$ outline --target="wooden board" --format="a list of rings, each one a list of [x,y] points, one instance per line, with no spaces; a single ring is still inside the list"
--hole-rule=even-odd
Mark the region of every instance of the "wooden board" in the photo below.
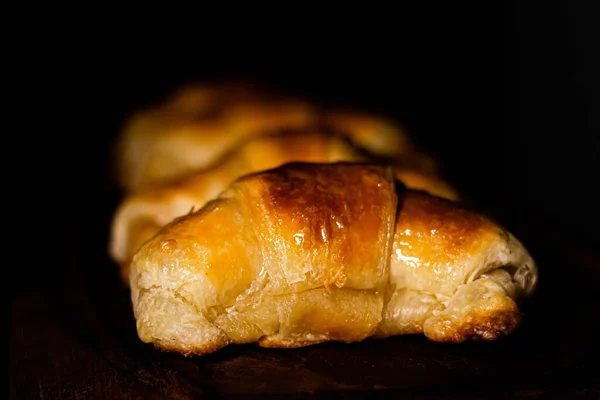
[[[599,398],[600,392],[596,344],[600,329],[598,306],[599,258],[568,235],[552,228],[552,223],[529,220],[516,221],[508,226],[528,245],[540,265],[540,288],[533,299],[523,306],[524,322],[515,333],[495,343],[435,344],[418,335],[349,344],[328,343],[294,350],[263,349],[252,345],[231,346],[207,357],[187,358],[158,351],[137,339],[128,290],[118,281],[117,268],[106,256],[107,222],[113,208],[98,213],[96,221],[105,225],[76,224],[75,233],[68,236],[76,251],[65,251],[61,273],[51,273],[39,287],[17,292],[11,306],[10,355],[10,395],[16,399],[41,398],[136,398],[145,399],[162,398],[179,399],[202,398],[326,398],[371,397],[463,399],[498,398]]]

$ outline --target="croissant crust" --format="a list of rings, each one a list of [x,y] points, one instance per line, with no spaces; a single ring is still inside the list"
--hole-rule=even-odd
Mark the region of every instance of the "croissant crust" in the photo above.
[[[164,227],[137,252],[132,261],[130,274],[131,296],[140,339],[163,349],[188,355],[209,353],[229,344],[256,343],[265,347],[298,347],[326,341],[356,342],[367,338],[420,333],[435,341],[456,342],[473,339],[494,340],[513,331],[520,322],[518,303],[533,293],[537,283],[537,267],[524,246],[512,235],[492,220],[444,199],[408,189],[396,180],[391,167],[354,163],[318,164],[292,163],[270,170],[248,175],[235,181],[227,190],[200,210],[178,218]]]

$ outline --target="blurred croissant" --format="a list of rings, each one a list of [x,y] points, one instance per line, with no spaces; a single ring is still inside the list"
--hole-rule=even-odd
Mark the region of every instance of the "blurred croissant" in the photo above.
[[[341,133],[352,141],[355,146],[380,156],[402,159],[407,167],[433,173],[435,165],[429,157],[417,151],[405,133],[395,124],[381,117],[362,112],[347,110],[326,110],[304,100],[274,94],[245,84],[222,84],[186,86],[176,92],[162,104],[136,113],[130,118],[118,140],[116,158],[119,182],[126,191],[135,191],[149,184],[165,182],[209,166],[218,160],[233,147],[250,138],[288,130],[325,129]]]
[[[128,282],[128,267],[132,257],[144,242],[149,239],[162,227],[177,217],[187,214],[190,210],[202,208],[206,203],[216,197],[239,177],[264,170],[271,169],[287,163],[299,161],[317,163],[364,160],[369,159],[342,137],[311,131],[256,137],[231,150],[221,159],[208,168],[165,183],[150,185],[126,196],[117,209],[113,219],[110,243],[110,253],[113,259],[120,264],[124,281]],[[455,200],[459,195],[447,184],[436,176],[399,166],[394,169],[396,175],[407,187],[426,191],[432,194]]]
[[[208,354],[229,344],[256,343],[265,347],[298,347],[326,341],[357,342],[369,337],[422,333],[433,341],[456,342],[472,339],[494,340],[513,331],[520,322],[519,302],[533,293],[537,282],[537,267],[527,250],[513,235],[485,216],[464,209],[457,203],[406,188],[394,178],[393,167],[359,163],[311,164],[292,163],[274,169],[244,176],[199,210],[176,219],[143,244],[132,260],[130,274],[131,296],[139,337],[161,349],[189,355]]]

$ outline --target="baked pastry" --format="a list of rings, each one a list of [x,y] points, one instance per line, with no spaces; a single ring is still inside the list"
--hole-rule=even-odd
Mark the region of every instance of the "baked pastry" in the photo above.
[[[124,281],[128,283],[128,268],[131,258],[143,243],[150,238],[164,225],[194,209],[200,209],[209,201],[216,197],[240,176],[274,168],[287,163],[300,161],[318,163],[345,161],[366,161],[367,157],[341,137],[315,132],[291,132],[286,134],[272,135],[252,138],[228,153],[224,157],[209,168],[184,176],[172,181],[152,185],[127,195],[119,205],[113,219],[110,242],[110,256],[120,265]],[[453,188],[437,176],[397,166],[395,170],[396,177],[408,187],[426,191],[432,194],[454,200],[458,199],[458,195]]]
[[[198,85],[184,87],[176,92],[163,104],[136,113],[127,122],[118,140],[116,158],[119,180],[122,187],[129,191],[135,190],[149,183],[167,181],[211,164],[238,142],[244,138],[282,129],[291,129],[312,125],[315,119],[314,108],[305,101],[261,92],[245,84],[232,83],[228,84]]]
[[[282,131],[315,129],[351,139],[355,146],[371,154],[392,159],[407,168],[429,174],[435,172],[435,166],[431,158],[418,151],[404,131],[397,124],[378,115],[352,110],[326,109],[301,99],[277,95],[245,84],[233,83],[228,84],[196,85],[183,87],[162,104],[139,112],[130,118],[118,140],[116,158],[118,177],[122,187],[128,191],[135,191],[149,184],[165,182],[209,166],[233,148],[252,137],[278,133]]]
[[[408,170],[431,176],[439,172],[433,159],[419,150],[405,131],[398,123],[383,116],[350,109],[333,108],[321,111],[321,126],[334,132],[338,132],[347,137],[355,146],[368,152],[372,157],[385,158],[389,162]]]
[[[434,341],[459,342],[469,339],[493,340],[514,330],[521,317],[517,303],[534,292],[538,275],[535,263],[525,248],[514,236],[485,216],[464,209],[457,203],[406,188],[395,179],[392,167],[354,163],[318,164],[293,163],[238,179],[216,199],[201,209],[178,218],[165,226],[134,255],[130,274],[131,298],[140,339],[161,349],[188,355],[200,355],[213,352],[229,344],[256,343],[265,347],[298,347],[326,341],[356,342],[368,338],[421,332]]]
[[[346,141],[334,136],[315,132],[292,132],[285,134],[269,135],[253,138],[235,148],[210,167],[168,182],[153,184],[130,194],[124,198],[117,208],[112,223],[110,243],[110,256],[121,265],[124,279],[128,282],[128,265],[132,257],[142,244],[151,237],[164,225],[194,209],[200,209],[209,201],[216,197],[238,178],[244,175],[276,167],[290,162],[299,161],[321,163],[328,162],[361,160],[362,156]]]
[[[427,173],[416,169],[410,169],[405,167],[392,164],[388,164],[393,167],[393,169],[395,178],[402,182],[409,189],[420,191],[424,191],[432,195],[450,200],[457,201],[461,199],[460,195],[457,190],[453,187],[440,176],[432,172]]]

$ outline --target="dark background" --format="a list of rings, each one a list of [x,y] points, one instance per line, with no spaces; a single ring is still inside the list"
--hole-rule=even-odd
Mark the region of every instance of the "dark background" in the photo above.
[[[169,19],[122,35],[106,22],[90,35],[79,26],[53,34],[54,30],[38,35],[36,50],[26,51],[35,58],[27,65],[28,76],[23,79],[25,115],[16,134],[24,140],[39,168],[32,172],[20,170],[35,193],[22,203],[23,214],[35,217],[25,228],[42,225],[34,249],[26,248],[28,264],[16,269],[17,283],[10,290],[17,296],[64,290],[72,269],[90,272],[105,265],[108,225],[119,194],[111,178],[110,148],[126,117],[140,107],[156,103],[177,86],[190,81],[229,77],[246,77],[276,88],[327,102],[357,106],[396,118],[413,134],[415,141],[439,160],[444,174],[475,206],[494,214],[528,244],[551,230],[571,239],[547,246],[581,246],[597,256],[600,243],[599,226],[600,140],[599,30],[591,4],[561,1],[552,3],[507,2],[484,6],[428,5],[386,10],[362,9],[351,18],[338,11],[325,18],[318,9],[309,17],[290,12],[273,17],[231,19],[231,14],[204,14],[192,25]],[[562,279],[578,279],[556,268],[547,268],[546,293],[561,289]],[[103,285],[107,281],[88,279],[87,285]]]

